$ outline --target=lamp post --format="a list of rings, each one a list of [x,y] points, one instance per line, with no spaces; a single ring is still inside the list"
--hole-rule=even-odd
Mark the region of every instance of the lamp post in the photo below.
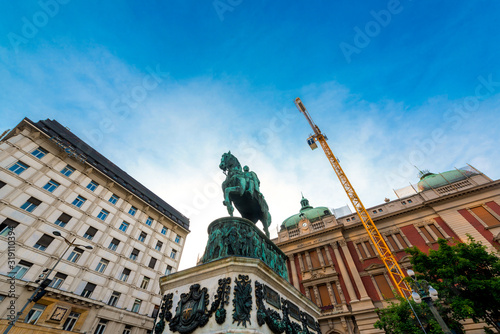
[[[438,300],[438,294],[437,290],[432,287],[426,280],[416,280],[415,274],[413,270],[409,269],[407,272],[409,276],[414,280],[409,282],[412,288],[412,297],[415,302],[419,305],[422,301],[425,301],[433,315],[436,320],[445,334],[452,334],[452,333],[446,324],[437,310],[433,302],[434,301]]]
[[[62,237],[65,242],[68,246],[49,271],[45,275],[45,271],[39,278],[45,277],[38,286],[23,307],[17,314],[15,318],[11,321],[9,325],[5,330],[3,334],[7,334],[10,330],[15,324],[26,308],[32,301],[37,301],[43,297],[46,292],[46,287],[53,281],[48,277],[56,267],[67,252],[72,246],[80,246],[90,250],[94,248],[92,246],[79,244],[75,244],[76,238],[73,239],[73,241],[70,241],[64,237],[62,235],[59,231],[52,231],[53,234],[58,237]]]

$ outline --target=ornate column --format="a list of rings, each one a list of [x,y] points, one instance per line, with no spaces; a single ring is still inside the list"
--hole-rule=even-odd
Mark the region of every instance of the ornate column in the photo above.
[[[325,261],[323,257],[323,255],[321,251],[321,249],[322,248],[318,247],[316,249],[318,256],[318,258],[322,267],[326,266],[325,265]]]
[[[369,297],[367,293],[361,278],[352,258],[351,253],[350,253],[345,240],[342,240],[339,242],[342,248],[344,254],[346,258],[347,264],[350,267],[353,278],[360,294],[360,298],[363,299],[369,299]]]
[[[299,260],[299,264],[302,274],[305,270],[304,264],[303,262],[302,255],[299,253],[297,253],[297,255]]]
[[[290,265],[292,273],[293,286],[297,289],[300,290],[299,280],[296,269],[294,258],[294,254],[292,254],[288,256],[289,262],[290,260]]]
[[[334,295],[331,285],[331,283],[327,283],[326,285],[328,290],[331,303],[331,305],[337,305]]]
[[[309,287],[305,287],[305,291],[306,295],[307,298],[311,299],[310,292],[309,291]]]
[[[314,285],[313,288],[314,293],[316,301],[316,302],[320,308],[322,305],[321,300],[318,289],[316,285]]]
[[[331,257],[329,250],[327,246],[325,246],[323,247],[327,256],[328,264],[333,267],[334,267],[332,258]]]
[[[349,276],[345,265],[338,249],[338,245],[336,242],[331,244],[332,248],[333,248],[336,259],[339,266],[339,269],[341,273],[344,278],[344,281],[347,289],[348,297],[349,295],[351,301],[356,301],[357,299],[351,280]]]
[[[312,263],[310,257],[310,255],[308,251],[305,252],[307,267],[309,268],[306,270],[312,270],[313,268]]]

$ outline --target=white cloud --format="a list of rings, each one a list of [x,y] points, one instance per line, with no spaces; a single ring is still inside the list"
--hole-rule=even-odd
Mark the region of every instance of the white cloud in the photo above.
[[[180,268],[192,267],[204,248],[208,223],[228,213],[222,204],[221,173],[218,167],[221,155],[229,150],[259,175],[262,191],[269,205],[273,220],[270,230],[273,236],[283,220],[299,211],[300,191],[308,198],[313,206],[341,207],[349,201],[321,149],[310,151],[305,140],[312,131],[306,120],[293,105],[295,94],[300,96],[317,124],[330,139],[329,143],[365,206],[372,206],[383,202],[384,197],[396,198],[392,190],[416,182],[417,171],[412,165],[435,172],[444,171],[470,163],[494,179],[500,177],[494,161],[500,152],[500,144],[494,117],[498,114],[500,94],[482,102],[480,108],[457,125],[446,118],[445,113],[463,100],[451,101],[443,96],[430,98],[423,106],[408,106],[402,101],[364,101],[339,83],[329,82],[307,86],[292,95],[278,90],[254,91],[244,80],[237,78],[218,79],[203,77],[180,81],[165,76],[157,88],[149,91],[146,98],[122,118],[111,109],[112,102],[124,94],[129,94],[149,74],[146,69],[128,66],[105,50],[97,48],[85,54],[72,50],[39,50],[36,55],[24,55],[14,59],[0,51],[0,57],[10,66],[1,79],[2,117],[13,125],[26,115],[34,120],[52,117],[71,129],[103,154],[191,219],[191,233],[188,237]],[[441,139],[427,146],[434,130],[443,130]],[[111,121],[112,127],[102,123],[107,119]]]

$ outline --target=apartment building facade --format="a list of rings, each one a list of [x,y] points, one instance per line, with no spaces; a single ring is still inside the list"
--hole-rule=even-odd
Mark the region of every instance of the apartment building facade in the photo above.
[[[50,276],[52,281],[43,297],[27,307],[10,333],[23,333],[33,329],[37,333],[96,333],[143,334],[152,332],[153,323],[160,304],[159,278],[177,270],[189,228],[189,220],[163,200],[92,148],[55,120],[34,122],[26,118],[0,140],[0,331],[7,327],[13,303],[17,313],[40,284],[34,282],[60,259]]]
[[[292,284],[322,309],[320,321],[323,334],[343,333],[382,333],[372,326],[378,319],[376,309],[387,306],[387,301],[394,297],[394,286],[369,237],[355,213],[337,217],[326,207],[313,208],[303,197],[300,212],[283,221],[277,240],[273,240],[288,257],[288,269]],[[493,251],[500,249],[500,180],[494,181],[473,168],[463,168],[438,174],[424,173],[420,181],[400,198],[369,208],[368,211],[404,271],[411,267],[404,248],[415,246],[424,251],[437,248],[437,238],[466,241],[469,234]],[[482,324],[475,324],[469,321],[465,325],[466,333],[484,333]]]

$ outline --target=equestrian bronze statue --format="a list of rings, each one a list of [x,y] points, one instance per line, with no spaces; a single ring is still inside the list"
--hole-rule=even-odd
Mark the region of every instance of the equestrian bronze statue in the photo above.
[[[268,228],[271,223],[271,218],[268,207],[264,197],[260,191],[260,182],[256,174],[248,169],[247,165],[242,169],[241,165],[236,157],[229,152],[224,153],[219,166],[223,171],[226,176],[226,178],[222,185],[222,189],[224,194],[224,199],[223,203],[227,208],[229,215],[233,217],[234,207],[240,212],[241,216],[255,223],[259,220],[262,222],[264,231],[267,237],[269,237],[269,232]]]

